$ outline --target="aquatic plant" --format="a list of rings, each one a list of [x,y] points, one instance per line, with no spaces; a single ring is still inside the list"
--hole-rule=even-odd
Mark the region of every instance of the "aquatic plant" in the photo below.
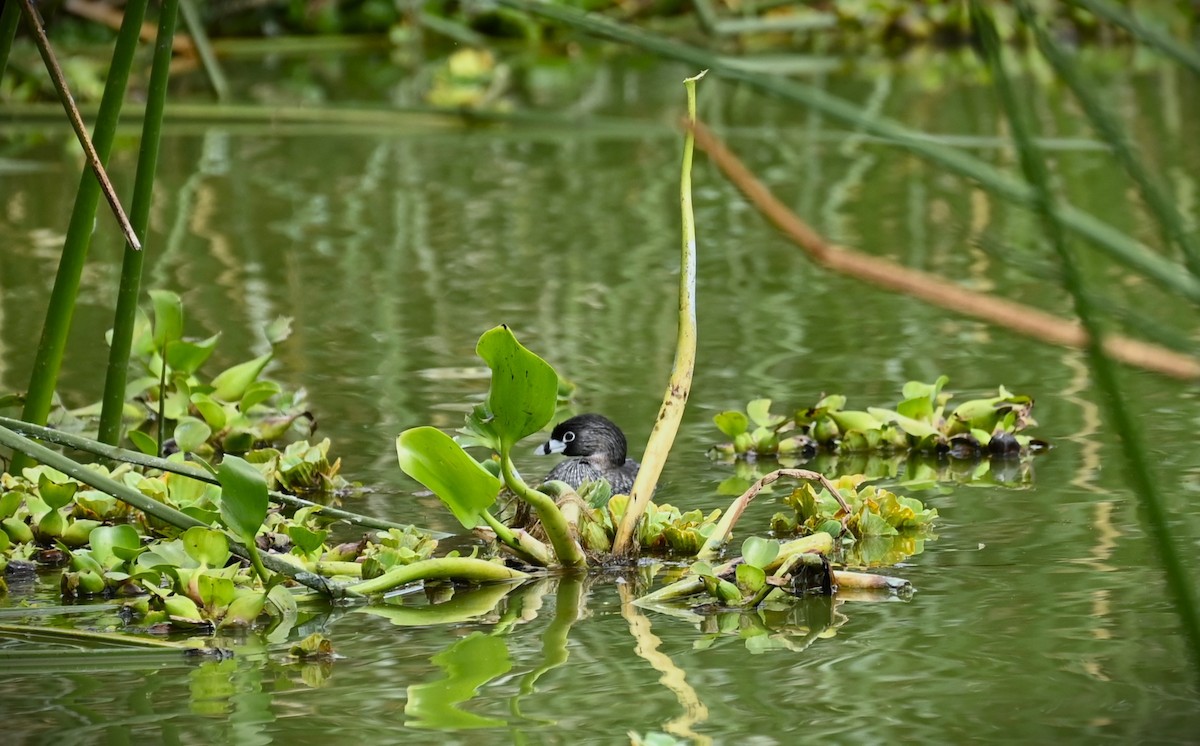
[[[770,414],[770,399],[752,400],[745,414],[736,410],[718,413],[713,422],[732,442],[715,445],[710,455],[746,459],[790,454],[813,455],[821,449],[842,453],[907,451],[948,456],[959,459],[975,459],[985,456],[1013,456],[1043,450],[1048,445],[1022,431],[1037,424],[1032,416],[1033,398],[1015,394],[1000,386],[994,396],[968,400],[950,409],[949,403],[953,395],[942,390],[950,380],[944,375],[931,384],[911,380],[903,386],[901,402],[893,409],[869,407],[865,410],[846,410],[847,398],[842,395],[826,395],[813,405],[796,411],[790,416]]]

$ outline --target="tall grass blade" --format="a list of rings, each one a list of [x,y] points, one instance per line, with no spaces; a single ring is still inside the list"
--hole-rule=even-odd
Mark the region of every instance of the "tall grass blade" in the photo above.
[[[27,391],[22,419],[39,424],[46,424],[62,363],[82,274],[90,243],[100,196],[100,185],[88,167],[81,178],[48,308]],[[117,39],[92,139],[101,161],[106,161],[111,151],[147,0],[132,0],[125,6],[125,14]],[[14,454],[11,471],[18,473],[32,462],[23,454]]]
[[[1055,199],[1049,188],[1050,178],[1046,164],[1033,139],[1029,122],[1004,71],[998,37],[990,17],[979,0],[971,0],[971,17],[987,64],[992,73],[994,87],[1011,127],[1022,169],[1034,190],[1033,206],[1060,260],[1063,285],[1072,297],[1078,315],[1089,336],[1087,352],[1091,369],[1102,395],[1102,406],[1107,410],[1109,423],[1121,440],[1127,464],[1127,476],[1139,499],[1141,517],[1161,556],[1169,591],[1180,619],[1196,672],[1200,674],[1200,621],[1191,585],[1170,529],[1158,485],[1150,473],[1147,456],[1136,422],[1130,412],[1116,376],[1115,367],[1101,348],[1102,331],[1097,320],[1097,312],[1088,299],[1086,284],[1053,206]]]
[[[167,93],[178,4],[178,0],[163,0],[144,114],[141,145],[131,205],[131,220],[136,234],[144,241],[147,231],[153,186],[160,145],[163,115]],[[102,442],[116,446],[121,436],[121,417],[123,409],[129,360],[139,299],[144,253],[127,244],[124,255],[107,370],[98,438]]]
[[[0,77],[2,77],[6,69],[7,63],[11,50],[20,16],[20,9],[17,2],[4,2],[3,8],[0,12]]]
[[[1024,25],[1032,31],[1040,51],[1077,98],[1095,129],[1111,148],[1119,161],[1139,188],[1143,198],[1158,222],[1166,245],[1177,244],[1182,252],[1186,265],[1193,276],[1200,276],[1200,243],[1188,233],[1182,217],[1172,202],[1165,188],[1153,177],[1134,151],[1133,147],[1117,119],[1105,105],[1070,57],[1054,40],[1039,21],[1027,0],[1018,0],[1015,4]]]
[[[1195,74],[1200,74],[1200,56],[1193,50],[1178,42],[1162,31],[1143,25],[1125,10],[1106,0],[1071,0],[1072,4],[1085,9],[1093,14],[1122,28],[1145,44],[1172,58],[1189,69]]]
[[[929,161],[976,182],[1001,197],[1026,206],[1032,203],[1034,193],[1027,183],[1002,172],[975,157],[931,140],[926,136],[888,118],[868,114],[862,108],[809,85],[746,69],[735,59],[718,56],[700,48],[676,42],[633,28],[621,25],[600,16],[542,0],[497,0],[498,4],[554,20],[596,36],[609,39],[702,68],[728,79],[741,81],[753,89],[807,106],[869,134],[886,139]],[[1200,303],[1200,279],[1180,270],[1179,265],[1154,253],[1134,239],[1084,211],[1064,203],[1054,205],[1056,217],[1065,227],[1086,238],[1116,261],[1195,303]]]
[[[192,39],[206,74],[218,100],[223,102],[229,99],[228,84],[211,44],[207,36],[199,10],[193,0],[180,0],[179,6],[185,24]]]

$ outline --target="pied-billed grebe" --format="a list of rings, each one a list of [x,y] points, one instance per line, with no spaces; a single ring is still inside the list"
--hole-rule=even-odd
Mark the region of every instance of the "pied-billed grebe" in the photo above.
[[[637,461],[626,458],[627,446],[624,434],[613,422],[598,414],[583,414],[568,419],[555,427],[549,440],[535,450],[536,454],[562,453],[570,458],[556,465],[546,476],[544,481],[560,480],[578,489],[583,483],[603,478],[609,482],[613,494],[629,494],[640,467]]]

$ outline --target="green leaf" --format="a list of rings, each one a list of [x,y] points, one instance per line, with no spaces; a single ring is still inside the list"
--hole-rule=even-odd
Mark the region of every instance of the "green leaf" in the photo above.
[[[189,557],[198,563],[216,568],[223,567],[228,561],[230,557],[229,543],[224,533],[217,530],[203,527],[194,526],[183,533],[180,539],[183,549]],[[161,555],[163,547],[158,547],[155,551]]]
[[[719,430],[725,435],[731,439],[736,438],[739,434],[747,432],[749,425],[749,420],[746,414],[742,412],[732,410],[719,413],[713,417],[714,422]]]
[[[212,381],[213,391],[211,396],[222,401],[231,403],[239,401],[254,382],[272,358],[272,353],[267,353],[252,360],[244,362],[229,368],[217,375]]]
[[[91,531],[89,538],[93,557],[106,569],[111,569],[117,567],[129,558],[131,552],[135,552],[141,548],[141,542],[137,531],[132,525],[124,524],[117,526],[99,526]],[[122,556],[117,554],[117,548],[123,549]]]
[[[204,619],[199,609],[191,599],[185,596],[172,595],[164,600],[165,611],[171,620],[189,626],[199,626],[204,624]]]
[[[266,401],[281,392],[281,386],[276,381],[262,380],[256,381],[249,386],[242,397],[239,407],[243,413],[247,412],[256,405]]]
[[[178,341],[182,338],[183,324],[183,312],[181,299],[178,295],[170,291],[160,290],[149,291],[154,311],[153,339],[156,349],[162,350],[167,343]]]
[[[218,468],[217,478],[222,488],[220,511],[223,521],[246,543],[252,543],[266,516],[268,507],[268,491],[266,481],[257,468],[239,457],[227,454]]]
[[[266,594],[258,590],[243,588],[236,590],[234,599],[229,604],[225,614],[221,621],[220,626],[234,625],[239,626],[247,626],[255,621],[262,612],[266,601]]]
[[[77,482],[56,483],[43,471],[38,478],[38,492],[44,502],[53,510],[63,507],[71,502],[79,486]]]
[[[212,433],[212,428],[202,420],[189,416],[181,418],[174,429],[173,436],[179,449],[186,453],[196,452],[203,447]]]
[[[900,427],[907,434],[917,438],[922,438],[939,435],[940,431],[928,423],[911,418],[892,411],[878,408],[868,408],[868,413],[883,423],[893,423]]]
[[[502,483],[500,479],[487,470],[444,433],[432,427],[424,426],[405,431],[397,438],[396,446],[399,463],[404,472],[434,492],[452,512],[464,528],[470,529],[482,523],[481,514],[494,503]]]
[[[234,600],[235,587],[231,579],[208,573],[200,573],[196,579],[196,585],[199,597],[204,607],[216,615]]]
[[[295,546],[299,548],[304,554],[309,554],[319,549],[323,544],[329,533],[327,530],[318,531],[314,531],[304,526],[296,525],[289,525],[286,530],[289,537]]]
[[[722,604],[729,605],[740,605],[742,602],[742,594],[740,590],[736,585],[725,580],[719,580],[717,583],[717,597]]]
[[[830,411],[830,415],[844,434],[853,431],[866,432],[878,429],[881,423],[873,416],[867,412],[847,410]]]
[[[711,578],[715,577],[713,569],[709,563],[701,561],[693,563],[690,569],[691,573],[703,577],[707,577]]]
[[[173,340],[166,346],[166,360],[172,370],[187,375],[195,373],[210,357],[220,337],[219,333],[199,342],[192,342],[184,340]]]
[[[750,536],[742,544],[742,556],[745,563],[760,568],[766,567],[779,553],[779,543],[757,536]]]
[[[204,393],[193,393],[190,398],[191,403],[195,406],[205,421],[212,429],[220,430],[226,426],[227,416],[223,405]]]
[[[558,375],[550,365],[521,345],[508,327],[502,325],[485,332],[480,338],[475,351],[492,369],[492,379],[487,401],[488,407],[494,418],[492,425],[501,442],[502,450],[506,450],[519,440],[541,430],[553,417],[557,404]]]
[[[766,576],[764,571],[759,567],[744,563],[737,566],[735,572],[737,583],[741,588],[745,589],[751,594],[756,593],[762,588],[765,583]]]
[[[148,455],[158,456],[158,443],[154,436],[138,430],[131,430],[126,434],[132,444],[141,452]]]
[[[771,399],[757,399],[750,402],[747,406],[747,413],[750,420],[760,427],[768,427],[773,426],[773,419],[770,414]]]
[[[269,343],[273,346],[285,341],[292,333],[292,317],[286,316],[279,316],[272,322],[265,327],[264,331]]]

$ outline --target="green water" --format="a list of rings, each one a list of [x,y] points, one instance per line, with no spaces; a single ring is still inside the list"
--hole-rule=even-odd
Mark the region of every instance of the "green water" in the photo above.
[[[777,624],[781,648],[755,655],[737,634],[620,603],[623,583],[606,578],[517,589],[493,612],[461,624],[404,626],[356,609],[307,616],[291,637],[323,630],[342,657],[326,671],[287,665],[281,647],[248,642],[231,661],[181,662],[175,657],[27,655],[35,646],[0,641],[0,705],[7,742],[390,743],[624,742],[626,731],[660,731],[716,743],[989,741],[1188,742],[1200,731],[1200,694],[1151,543],[1138,522],[1135,496],[1124,486],[1120,443],[1101,423],[1098,399],[1081,353],[1055,348],[819,270],[767,225],[702,157],[694,176],[699,236],[699,363],[689,410],[656,499],[688,508],[725,506],[717,486],[733,472],[703,455],[718,438],[711,415],[761,396],[798,407],[836,390],[860,407],[896,401],[903,382],[946,374],[961,397],[1004,386],[1036,397],[1037,434],[1056,444],[1018,488],[946,484],[918,495],[941,513],[936,540],[898,569],[918,590],[909,601],[805,603]],[[641,124],[501,127],[300,128],[173,122],[167,129],[151,225],[146,285],[183,293],[189,334],[223,333],[215,368],[265,349],[260,327],[282,313],[296,320],[271,376],[308,391],[309,404],[350,478],[372,488],[351,509],[449,530],[452,521],[395,466],[394,436],[418,423],[453,428],[486,390],[473,347],[480,333],[501,321],[578,385],[577,409],[603,412],[624,426],[636,453],[649,433],[672,361],[678,265],[678,135],[667,126],[682,106],[681,68],[618,60],[587,80],[591,112]],[[701,84],[701,113],[775,192],[831,240],[1065,315],[1070,305],[1047,268],[1034,220],[891,146],[864,139],[808,112],[710,78]],[[79,168],[62,129],[7,121],[0,134],[0,389],[24,388]],[[1014,157],[991,141],[1002,128],[989,91],[950,66],[933,87],[929,70],[865,70],[814,80],[832,93],[871,105],[921,130],[969,138],[973,153],[1006,168]],[[1127,64],[1100,70],[1106,94],[1195,225],[1200,145],[1194,136],[1200,87],[1168,68]],[[1200,456],[1192,445],[1200,411],[1195,386],[1127,368],[1121,376],[1144,431],[1192,579],[1198,578]],[[1088,144],[1088,125],[1058,89],[1044,91],[1035,111],[1063,189],[1076,204],[1152,244],[1157,234],[1108,154]],[[98,400],[120,248],[110,219],[100,217],[61,391],[70,407]],[[1195,338],[1194,311],[1096,257],[1085,262],[1108,296]],[[20,604],[57,599],[50,576],[0,599],[0,622],[37,622]],[[137,149],[134,130],[118,143],[113,176],[126,194]],[[74,622],[101,629],[118,623],[110,608],[72,615]],[[761,528],[778,506],[764,495],[741,521]],[[518,465],[533,474],[551,465],[530,456]]]

